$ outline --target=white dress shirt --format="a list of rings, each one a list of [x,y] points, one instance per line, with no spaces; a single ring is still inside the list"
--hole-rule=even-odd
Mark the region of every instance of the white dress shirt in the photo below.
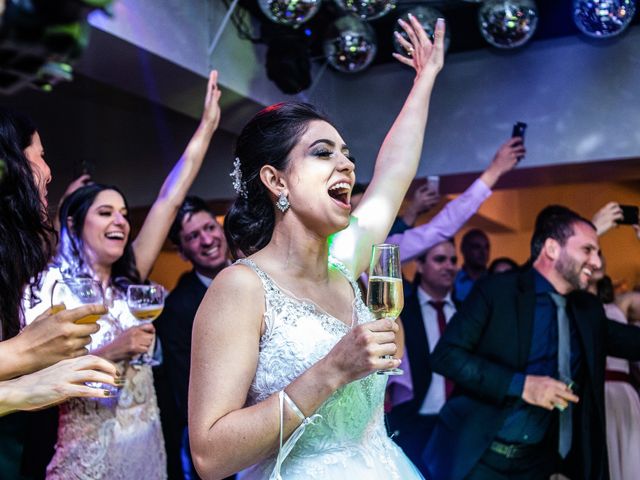
[[[425,329],[428,341],[429,352],[432,352],[440,338],[440,331],[435,308],[427,302],[434,300],[419,286],[417,293]],[[443,376],[434,372],[432,376],[431,384],[420,409],[419,413],[422,415],[437,415],[446,401],[445,380]],[[449,293],[443,300],[445,303],[444,308],[445,318],[447,323],[456,311],[455,306]]]

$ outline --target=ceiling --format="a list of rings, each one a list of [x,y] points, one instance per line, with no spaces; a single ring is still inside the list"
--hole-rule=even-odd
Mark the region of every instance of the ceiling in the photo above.
[[[374,65],[393,62],[392,32],[398,16],[413,7],[420,5],[431,6],[441,11],[447,21],[447,27],[451,34],[451,42],[448,53],[452,54],[483,49],[497,50],[490,46],[482,36],[478,27],[478,13],[481,3],[461,0],[399,0],[395,10],[383,17],[369,22],[374,28],[378,42],[378,52],[374,61]],[[278,26],[268,19],[260,9],[256,0],[240,0],[239,4],[261,24],[261,32],[252,32],[253,36],[267,42],[272,37],[297,35],[298,42],[309,41],[312,58],[318,61],[323,61],[322,45],[323,37],[328,25],[342,14],[333,0],[323,0],[320,9],[316,15],[299,29]],[[576,35],[581,35],[572,18],[572,0],[535,0],[538,8],[539,20],[532,42]],[[636,15],[631,24],[640,24],[640,15]],[[506,51],[505,54],[516,54],[521,48],[514,51]],[[310,35],[309,40],[305,36],[305,29]]]

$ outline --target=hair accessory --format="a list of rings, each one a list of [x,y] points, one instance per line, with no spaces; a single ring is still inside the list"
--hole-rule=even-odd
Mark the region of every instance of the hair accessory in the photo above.
[[[233,187],[236,193],[244,198],[247,198],[247,191],[246,182],[242,180],[241,163],[239,157],[236,157],[234,163],[234,167],[233,171],[229,174],[233,179]]]
[[[285,211],[289,209],[290,205],[290,203],[286,195],[282,190],[279,194],[279,197],[277,202],[276,205],[279,210],[284,213]]]

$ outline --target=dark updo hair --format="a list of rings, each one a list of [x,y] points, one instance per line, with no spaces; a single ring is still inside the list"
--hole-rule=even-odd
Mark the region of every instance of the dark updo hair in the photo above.
[[[24,150],[30,146],[36,130],[34,123],[27,117],[17,112],[0,107],[0,159],[2,163],[0,167],[0,292],[0,320],[1,330],[0,339],[5,340],[14,336],[19,332],[20,314],[24,289],[32,279],[37,280],[40,274],[46,267],[52,252],[52,241],[56,237],[47,215],[45,207],[41,201],[39,192],[30,163],[24,154]]]
[[[92,277],[93,273],[87,263],[85,255],[82,234],[87,213],[99,193],[106,190],[113,190],[121,195],[128,211],[128,206],[124,194],[115,186],[99,184],[89,184],[78,189],[66,198],[60,207],[59,218],[61,227],[60,236],[60,243],[54,265],[60,268],[63,274],[75,277],[82,276]],[[128,284],[138,284],[142,282],[135,263],[135,258],[132,246],[131,234],[128,236],[123,255],[112,265],[111,278],[112,285],[123,292]],[[71,219],[71,226],[68,224]]]
[[[283,172],[288,167],[289,161],[288,157],[292,149],[296,146],[307,129],[309,122],[317,120],[332,123],[311,104],[295,102],[283,102],[265,108],[253,117],[240,133],[236,144],[235,155],[240,161],[242,179],[246,189],[246,199],[242,194],[238,196],[225,217],[224,228],[226,238],[232,252],[239,250],[246,255],[250,255],[266,246],[270,240],[273,232],[275,219],[274,203],[268,190],[260,179],[260,169],[265,165],[270,165]]]

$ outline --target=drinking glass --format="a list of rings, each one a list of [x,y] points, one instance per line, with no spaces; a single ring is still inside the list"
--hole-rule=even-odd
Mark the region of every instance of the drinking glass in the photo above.
[[[366,304],[376,319],[389,318],[395,320],[400,314],[404,305],[401,265],[399,257],[399,246],[392,244],[374,244],[372,248]],[[377,371],[378,374],[387,375],[400,375],[404,372],[398,368]],[[382,358],[393,358],[389,354]]]
[[[64,309],[71,309],[86,305],[105,305],[105,299],[102,287],[99,282],[89,278],[69,278],[56,281],[53,286],[51,297],[51,302],[53,313],[56,313]],[[90,314],[74,322],[80,324],[95,323],[103,315],[97,314]]]
[[[164,307],[165,291],[163,287],[155,284],[149,285],[129,285],[127,291],[127,304],[132,314],[143,324],[150,323],[160,315]],[[146,365],[155,366],[160,363],[153,359],[148,351],[133,358],[130,363],[132,365]],[[155,339],[150,347],[150,351],[153,351],[155,344]]]

